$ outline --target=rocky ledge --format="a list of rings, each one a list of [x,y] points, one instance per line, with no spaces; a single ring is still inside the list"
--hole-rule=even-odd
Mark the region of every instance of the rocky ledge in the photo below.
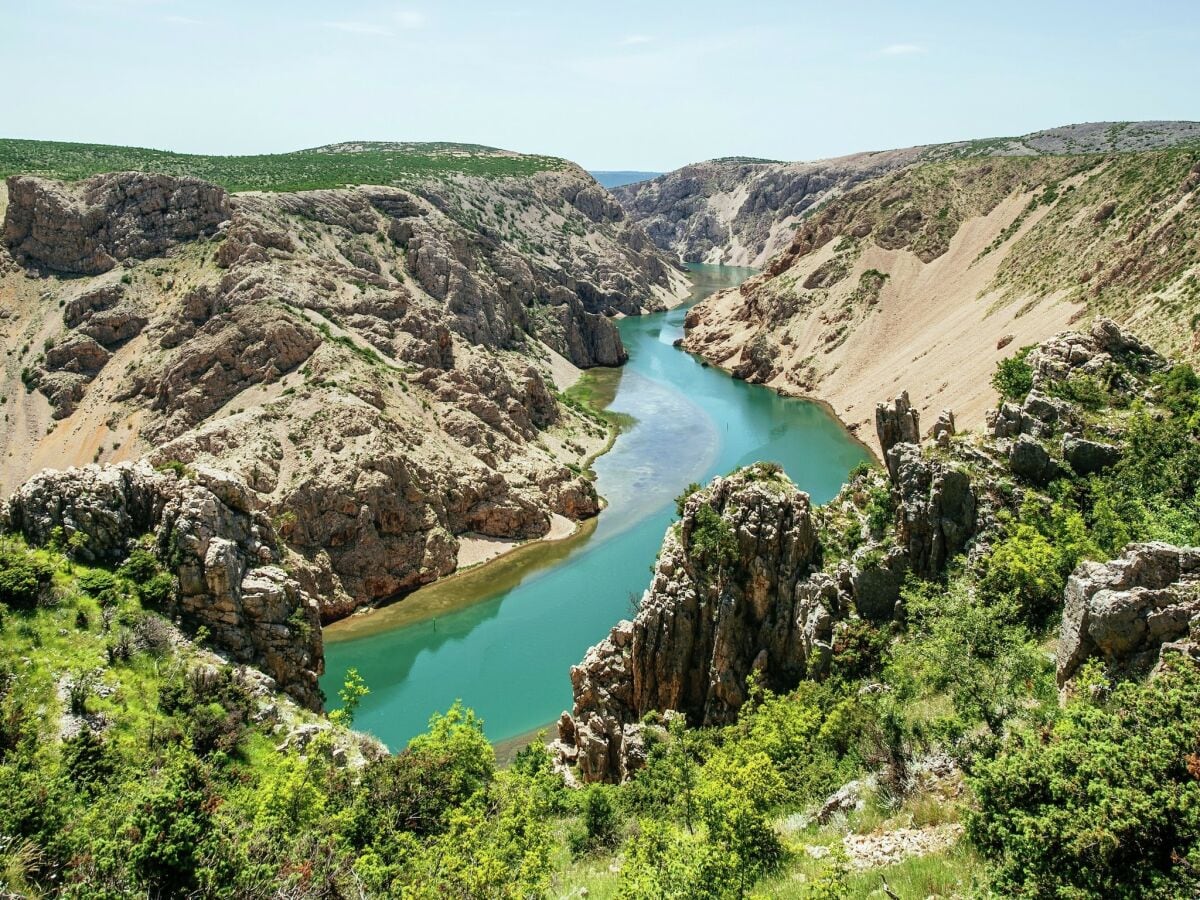
[[[96,564],[119,565],[144,537],[162,563],[178,578],[172,599],[163,611],[192,629],[205,626],[213,644],[239,662],[249,663],[271,677],[278,687],[309,708],[320,709],[323,701],[316,681],[324,666],[318,605],[286,570],[286,555],[259,500],[243,482],[223,472],[201,466],[183,475],[157,472],[145,462],[44,472],[29,481],[9,499],[0,518],[2,529],[20,534],[33,545],[43,545],[60,535],[64,541],[81,534],[84,540],[74,552],[83,561]]]
[[[1159,542],[1130,545],[1119,558],[1103,563],[1084,561],[1068,580],[1057,664],[1059,686],[1065,686],[1087,658],[1100,658],[1113,673],[1142,674],[1152,669],[1165,653],[1184,653],[1200,660],[1200,641],[1196,640],[1200,625],[1200,548],[1175,546]]]
[[[104,274],[124,259],[145,259],[159,255],[180,242],[216,232],[218,225],[229,218],[231,211],[228,195],[222,188],[199,179],[140,173],[115,173],[96,176],[74,185],[28,176],[14,176],[8,179],[9,205],[3,228],[4,241],[18,261],[38,264],[58,272],[87,275]]]

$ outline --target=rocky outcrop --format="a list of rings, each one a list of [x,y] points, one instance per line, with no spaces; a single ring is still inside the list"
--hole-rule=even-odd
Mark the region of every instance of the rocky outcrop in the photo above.
[[[758,671],[765,686],[782,690],[828,665],[834,622],[845,615],[844,602],[832,577],[815,572],[821,551],[808,497],[766,466],[756,466],[719,480],[687,500],[682,521],[668,531],[649,587],[634,620],[622,622],[571,671],[575,711],[560,722],[559,738],[566,758],[577,762],[584,780],[620,780],[636,767],[636,745],[642,716],[651,710],[682,712],[693,725],[731,722],[746,698],[746,677]]]
[[[913,408],[909,399],[908,391],[904,391],[896,397],[891,406],[881,403],[877,405],[875,420],[877,436],[886,461],[890,450],[898,444],[920,444],[919,411]],[[889,473],[894,479],[897,475],[894,467],[889,461],[888,466]]]
[[[905,558],[906,565],[917,574],[927,577],[940,573],[950,558],[966,549],[977,528],[978,497],[967,468],[959,463],[931,457],[922,453],[920,445],[915,443],[897,443],[887,451],[887,465],[893,481],[898,504],[896,541]]]
[[[180,242],[215,232],[219,224],[230,217],[229,199],[224,189],[198,179],[131,172],[99,175],[73,185],[27,176],[12,176],[7,181],[9,200],[4,226],[3,239],[17,260],[65,273],[94,275],[106,272],[124,259],[144,259],[158,255]]]
[[[885,153],[859,154],[822,161],[789,163],[733,157],[697,163],[647,181],[615,188],[614,193],[633,219],[641,225],[658,246],[675,252],[683,261],[757,266],[790,241],[790,225],[824,200],[883,173],[908,165],[920,157],[923,147]]]
[[[807,498],[773,467],[761,463],[717,480],[685,501],[682,520],[667,531],[650,585],[633,620],[621,622],[571,670],[575,708],[560,720],[557,747],[561,761],[577,767],[583,780],[621,781],[636,770],[645,733],[640,721],[650,710],[682,712],[693,726],[730,723],[747,698],[747,678],[755,672],[765,686],[778,691],[829,671],[838,625],[853,615],[875,622],[888,622],[901,613],[900,588],[909,572],[928,578],[940,575],[950,559],[968,549],[979,528],[980,502],[966,464],[922,451],[917,417],[904,393],[890,406],[879,404],[880,443],[888,447],[889,481],[895,509],[894,537],[880,543],[871,537],[847,558],[829,565],[824,542],[840,540],[820,527]],[[856,497],[881,487],[881,475],[859,474],[830,506],[853,508]],[[949,430],[954,417],[947,412],[944,425]]]
[[[271,677],[280,688],[311,709],[323,705],[316,679],[324,667],[318,605],[282,567],[284,560],[274,531],[256,496],[244,483],[224,472],[201,467],[183,476],[160,473],[144,463],[43,472],[18,489],[6,504],[3,526],[39,546],[61,533],[66,540],[79,533],[86,538],[76,553],[90,563],[112,565],[122,562],[143,536],[150,535],[156,555],[177,578],[177,588],[166,612],[193,627],[206,626],[214,645],[238,661],[252,664]]]
[[[1200,618],[1200,548],[1180,547],[1158,542],[1130,545],[1120,557],[1105,563],[1083,562],[1068,580],[1058,653],[1057,676],[1060,687],[1066,684],[1088,658],[1097,657],[1118,674],[1148,672],[1166,649],[1197,655],[1195,634]]]

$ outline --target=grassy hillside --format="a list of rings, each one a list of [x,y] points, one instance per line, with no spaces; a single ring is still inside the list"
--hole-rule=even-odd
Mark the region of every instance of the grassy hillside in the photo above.
[[[235,191],[289,191],[339,187],[361,184],[402,184],[417,179],[457,174],[491,177],[522,176],[559,168],[566,164],[558,158],[516,154],[477,145],[438,143],[388,143],[368,142],[346,143],[282,154],[242,156],[205,156],[120,146],[7,139],[0,139],[0,178],[15,174],[29,174],[73,181],[104,172],[133,170],[199,177]]]

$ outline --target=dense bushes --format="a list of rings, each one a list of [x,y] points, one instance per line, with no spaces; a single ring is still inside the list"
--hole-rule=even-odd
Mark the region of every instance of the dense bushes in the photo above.
[[[984,599],[966,578],[956,578],[946,587],[914,583],[903,592],[909,625],[907,639],[895,648],[888,672],[888,680],[905,696],[949,696],[955,715],[953,719],[925,724],[941,728],[943,738],[957,739],[982,723],[993,736],[1000,736],[1010,717],[1021,709],[1054,696],[1049,662],[1038,650],[1029,631],[1021,621],[1021,611],[1014,598]]]
[[[1092,700],[1085,690],[1050,730],[1017,729],[994,759],[979,763],[971,781],[980,807],[968,820],[971,839],[995,863],[996,887],[1002,895],[1125,898],[1194,896],[1200,885],[1200,671],[1189,661],[1161,677],[1142,684],[1119,684],[1107,700]]]
[[[53,568],[45,554],[30,552],[13,542],[0,539],[0,603],[14,608],[29,609],[48,593],[53,578]]]

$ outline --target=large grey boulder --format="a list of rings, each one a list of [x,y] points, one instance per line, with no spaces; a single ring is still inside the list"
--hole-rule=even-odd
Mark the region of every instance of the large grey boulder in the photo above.
[[[1045,485],[1060,475],[1059,466],[1040,442],[1026,434],[1021,434],[1012,445],[1009,452],[1009,462],[1012,472],[1020,478],[1037,485]]]
[[[1057,676],[1060,686],[1066,684],[1087,658],[1098,657],[1116,672],[1148,671],[1157,660],[1162,645],[1189,637],[1193,620],[1200,612],[1200,547],[1182,547],[1157,542],[1130,545],[1121,556],[1105,563],[1082,562],[1068,580],[1058,653]]]
[[[1063,457],[1077,474],[1086,475],[1101,471],[1116,464],[1121,459],[1121,449],[1113,445],[1086,439],[1070,433],[1063,438],[1062,449]]]

